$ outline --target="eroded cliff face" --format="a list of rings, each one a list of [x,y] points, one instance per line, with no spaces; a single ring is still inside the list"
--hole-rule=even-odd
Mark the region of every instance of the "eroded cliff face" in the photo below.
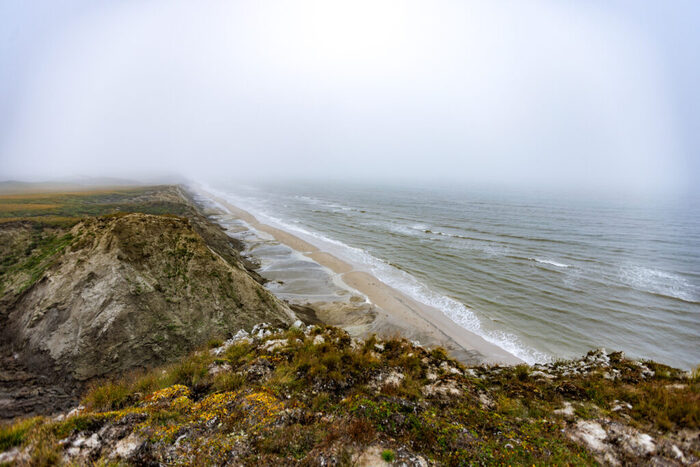
[[[133,368],[148,367],[174,360],[215,337],[225,337],[240,329],[250,329],[258,322],[292,323],[295,317],[287,307],[264,289],[241,265],[225,260],[208,246],[186,218],[133,213],[86,219],[72,228],[61,251],[36,283],[23,290],[6,314],[5,338],[11,340],[18,357],[31,365],[80,381],[123,372]]]

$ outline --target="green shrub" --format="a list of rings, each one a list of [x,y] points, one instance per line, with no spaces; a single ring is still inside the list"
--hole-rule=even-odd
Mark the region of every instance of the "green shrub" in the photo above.
[[[386,450],[383,450],[381,455],[382,459],[386,462],[393,462],[395,458],[395,454],[393,450],[388,449],[384,449]]]

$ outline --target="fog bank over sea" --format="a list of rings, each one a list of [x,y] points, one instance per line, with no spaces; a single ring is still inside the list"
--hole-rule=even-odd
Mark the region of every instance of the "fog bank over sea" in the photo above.
[[[636,358],[647,358],[690,369],[700,361],[700,254],[700,213],[697,204],[623,201],[615,202],[553,197],[524,193],[469,189],[306,183],[243,186],[231,183],[212,187],[221,195],[265,221],[316,242],[335,255],[375,275],[379,279],[418,300],[443,310],[452,320],[531,363],[579,355],[593,347],[619,349]]]

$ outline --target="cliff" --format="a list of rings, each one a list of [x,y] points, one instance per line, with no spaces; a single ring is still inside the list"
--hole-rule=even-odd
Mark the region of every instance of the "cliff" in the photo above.
[[[146,369],[176,360],[212,339],[225,338],[240,329],[250,329],[261,320],[286,325],[294,321],[294,314],[262,286],[257,275],[250,272],[225,234],[200,216],[176,187],[164,187],[149,193],[136,190],[129,200],[138,200],[137,208],[144,211],[166,202],[166,209],[183,215],[118,212],[102,216],[83,216],[70,226],[58,224],[40,224],[32,218],[0,224],[0,230],[7,266],[2,275],[1,323],[0,332],[4,354],[0,400],[3,418],[35,412],[44,413],[75,404],[84,382],[138,368]],[[43,211],[48,203],[34,203]]]

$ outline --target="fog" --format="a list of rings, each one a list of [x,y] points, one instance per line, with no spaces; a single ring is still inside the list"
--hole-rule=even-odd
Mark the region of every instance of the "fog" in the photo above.
[[[207,181],[270,179],[314,179],[507,185],[657,193],[689,191],[700,168],[699,122],[698,2],[412,1],[361,0],[345,1],[174,1],[26,2],[9,0],[0,7],[0,179],[47,179],[78,176],[149,177],[170,173]]]

